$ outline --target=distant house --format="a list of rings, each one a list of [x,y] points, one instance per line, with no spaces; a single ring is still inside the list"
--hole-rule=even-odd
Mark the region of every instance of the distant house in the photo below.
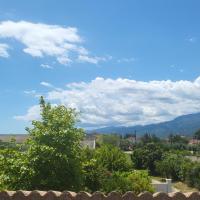
[[[17,143],[21,143],[28,139],[28,134],[0,134],[0,140],[4,142],[9,142],[12,140],[10,139],[15,139]]]
[[[187,144],[192,145],[200,144],[200,140],[196,139],[192,139],[188,141],[190,142]]]
[[[11,141],[11,139],[15,139],[17,143],[21,143],[28,139],[28,134],[0,134],[0,141],[7,142]],[[91,149],[95,149],[96,147],[96,140],[95,136],[93,136],[87,135],[81,143],[84,147],[87,147]]]
[[[137,136],[130,136],[126,138],[128,139],[127,140],[131,142],[132,143],[136,143],[137,142],[136,137]]]
[[[87,147],[91,149],[95,149],[96,147],[96,140],[95,136],[86,135],[86,136],[82,142],[80,143],[85,147]]]

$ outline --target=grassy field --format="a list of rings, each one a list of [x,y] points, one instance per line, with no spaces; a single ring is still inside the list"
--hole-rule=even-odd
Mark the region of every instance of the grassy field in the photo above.
[[[187,192],[194,192],[198,191],[198,189],[189,187],[190,186],[186,186],[188,185],[182,182],[174,182],[173,185],[173,187],[179,190],[181,190],[179,191],[184,193]]]
[[[181,192],[185,193],[188,192],[194,192],[198,191],[198,189],[190,187],[186,184],[182,182],[172,182],[172,185],[173,187]],[[160,177],[156,176],[152,176],[151,178],[157,181],[164,182],[165,182],[165,178]]]

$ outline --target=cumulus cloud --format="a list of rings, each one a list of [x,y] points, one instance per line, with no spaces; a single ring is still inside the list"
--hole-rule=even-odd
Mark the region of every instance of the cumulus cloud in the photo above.
[[[111,79],[97,78],[88,83],[86,82],[75,82],[66,85],[66,88],[60,91],[53,89],[46,94],[46,98],[51,102],[56,102],[76,109],[81,112],[81,125],[85,127],[99,127],[113,125],[117,126],[122,125],[128,126],[133,125],[155,123],[173,119],[174,118],[181,115],[200,111],[200,77],[193,81],[182,80],[178,81],[173,81],[169,80],[163,81],[150,81],[146,82],[120,78],[116,79]],[[24,116],[30,116],[30,111]]]
[[[101,60],[96,57],[93,58],[89,53],[87,49],[82,46],[83,40],[81,36],[80,36],[76,27],[68,27],[56,25],[50,25],[42,23],[33,23],[25,21],[17,21],[19,22],[11,21],[4,21],[0,23],[0,38],[4,39],[5,38],[9,38],[14,39],[22,43],[26,47],[22,50],[26,53],[34,57],[41,57],[48,56],[55,57],[59,63],[65,65],[75,61],[81,56],[86,58],[87,57],[91,59],[82,59],[82,61],[90,63],[94,63],[94,58],[97,62]]]
[[[36,120],[40,120],[40,107],[39,105],[35,105],[31,107],[28,109],[28,110],[26,115],[23,115],[19,116],[21,115],[17,116],[14,116],[14,119],[19,120],[27,121]]]
[[[7,44],[1,43],[0,44],[0,57],[8,58],[9,57],[9,53],[8,52],[9,46]]]

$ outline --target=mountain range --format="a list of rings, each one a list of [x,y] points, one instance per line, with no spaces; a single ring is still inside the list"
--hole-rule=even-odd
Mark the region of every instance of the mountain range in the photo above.
[[[178,117],[174,119],[173,120],[155,124],[144,125],[128,126],[130,127],[122,126],[110,126],[102,128],[91,130],[90,129],[89,133],[109,133],[128,134],[137,133],[137,135],[142,135],[146,133],[154,134],[160,137],[166,137],[170,134],[189,135],[191,135],[200,128],[200,113],[195,113],[193,114],[183,115]]]

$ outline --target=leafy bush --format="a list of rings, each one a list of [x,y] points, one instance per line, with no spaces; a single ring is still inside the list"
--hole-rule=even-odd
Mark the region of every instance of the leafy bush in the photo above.
[[[132,172],[115,172],[109,175],[108,175],[107,179],[104,180],[102,191],[108,193],[111,191],[117,191],[123,193],[124,193],[127,191],[132,191],[136,194],[138,194],[141,192],[147,191],[152,192],[154,191],[151,184],[151,179],[148,175],[147,171],[138,171],[136,170]]]
[[[143,146],[139,147],[135,149],[134,150],[132,156],[131,154],[131,158],[133,162],[136,169],[147,169],[153,174],[155,174],[155,165],[156,161],[162,160],[161,159],[163,152],[163,151],[161,148],[158,144],[150,143]]]
[[[103,145],[110,145],[114,146],[119,147],[120,143],[120,136],[116,134],[103,134],[105,135],[101,135],[100,140],[100,144]]]
[[[186,180],[189,185],[193,187],[195,187],[200,190],[200,163],[196,163],[196,165],[195,163],[188,172]]]
[[[166,153],[162,156],[162,160],[156,162],[156,168],[157,172],[163,176],[168,178],[172,178],[174,180],[179,180],[184,181],[187,173],[190,167],[190,161],[187,159],[181,154],[170,153]]]
[[[92,159],[88,161],[85,161],[83,164],[84,183],[84,190],[89,191],[87,192],[92,192],[99,191],[102,187],[103,182],[106,177],[107,172],[105,168],[104,168],[100,165],[97,164],[97,160],[96,159]]]
[[[110,145],[105,145],[96,150],[95,157],[97,161],[98,165],[100,165],[104,167],[106,169],[111,172],[116,171],[128,171],[132,168],[132,164],[130,160],[128,159],[127,155],[118,148]]]

